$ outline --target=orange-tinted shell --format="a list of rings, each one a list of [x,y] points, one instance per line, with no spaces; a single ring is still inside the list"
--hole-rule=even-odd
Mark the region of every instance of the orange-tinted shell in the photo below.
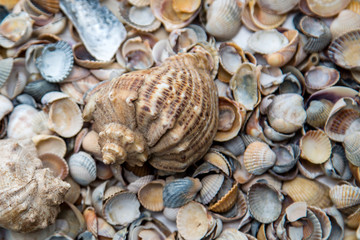
[[[147,159],[151,165],[158,169],[176,172],[184,171],[189,165],[198,160],[206,153],[211,144],[216,132],[218,123],[218,101],[217,90],[213,80],[218,63],[218,57],[214,57],[202,47],[197,46],[189,53],[183,53],[167,58],[161,66],[139,71],[131,72],[102,85],[93,92],[88,99],[84,112],[85,120],[94,119],[93,129],[99,133],[99,140],[104,162],[108,164],[116,162],[121,163],[127,161],[129,165],[142,166]]]

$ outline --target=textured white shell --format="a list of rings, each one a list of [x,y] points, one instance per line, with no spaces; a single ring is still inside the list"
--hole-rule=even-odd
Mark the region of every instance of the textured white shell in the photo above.
[[[71,175],[75,181],[81,185],[85,186],[87,185],[96,179],[96,164],[94,159],[88,154],[84,152],[80,151],[80,152],[74,154],[70,157],[69,162],[69,167]]]

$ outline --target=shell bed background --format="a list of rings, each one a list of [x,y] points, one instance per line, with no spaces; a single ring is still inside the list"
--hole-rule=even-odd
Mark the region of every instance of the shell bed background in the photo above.
[[[360,65],[360,0],[101,0],[0,0],[0,239],[84,239],[177,240],[216,239],[221,240],[264,239],[360,239]]]

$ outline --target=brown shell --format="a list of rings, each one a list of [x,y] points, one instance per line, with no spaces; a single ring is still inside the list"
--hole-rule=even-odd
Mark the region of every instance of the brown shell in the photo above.
[[[102,150],[103,160],[107,164],[116,162],[120,163],[127,161],[129,165],[135,165],[142,166],[149,158],[149,164],[158,169],[177,172],[184,171],[189,165],[198,160],[206,153],[216,133],[218,122],[218,101],[217,90],[213,79],[218,63],[218,58],[211,55],[205,48],[212,48],[205,46],[197,46],[189,53],[183,53],[167,58],[161,66],[139,71],[131,72],[104,84],[89,97],[84,112],[85,121],[94,119],[93,129],[99,133],[99,143]]]

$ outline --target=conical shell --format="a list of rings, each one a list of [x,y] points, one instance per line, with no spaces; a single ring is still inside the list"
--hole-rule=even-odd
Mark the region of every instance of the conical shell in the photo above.
[[[322,100],[317,100],[311,101],[309,106],[306,111],[307,119],[306,117],[306,122],[310,125],[314,127],[324,127],[324,126],[332,108],[334,104],[331,102],[325,99],[320,99]]]
[[[175,208],[180,207],[193,200],[202,187],[200,182],[199,179],[195,178],[186,177],[186,178],[174,180],[166,184],[163,190],[163,196],[164,206],[166,207]]]
[[[95,160],[88,154],[84,152],[81,151],[72,155],[71,156],[69,160],[69,167],[71,175],[74,180],[81,185],[86,186],[90,183],[96,179],[96,167]]]
[[[283,196],[275,189],[269,185],[264,183],[254,183],[250,188],[247,193],[247,197],[249,205],[249,209],[253,217],[257,220],[262,223],[270,223],[276,220],[280,215],[282,208],[282,200]]]
[[[359,167],[360,165],[360,132],[353,132],[345,137],[344,140],[343,145],[345,150],[346,158],[354,165]]]
[[[343,184],[345,185],[338,185],[331,188],[329,193],[332,201],[335,205],[336,207],[341,209],[344,208],[351,207],[360,204],[360,188],[354,186]]]
[[[140,217],[140,210],[139,212],[140,204],[137,199],[136,194],[127,192],[122,192],[115,195],[106,201],[103,210],[103,215],[107,222],[113,225],[119,225],[126,226],[128,225],[139,217]]]
[[[320,164],[325,162],[330,158],[331,152],[331,143],[329,139],[325,133],[323,131],[319,130],[312,130],[314,131],[309,131],[302,137],[300,141],[301,157],[315,164]]]
[[[276,160],[276,155],[270,148],[266,143],[260,142],[254,142],[249,145],[246,149],[244,155],[244,163],[245,167],[249,173],[251,173],[255,175],[261,175],[274,165]]]
[[[331,200],[329,196],[329,191],[328,187],[314,180],[310,180],[302,177],[296,177],[295,179],[285,182],[284,183],[282,189],[285,192],[291,197],[291,199],[297,202],[302,201],[306,202],[308,205],[323,208],[329,207],[331,204]]]
[[[163,180],[156,180],[147,184],[139,189],[138,194],[138,198],[142,206],[151,211],[161,211],[164,209],[163,196],[163,191],[165,183]]]
[[[337,15],[337,14],[349,4],[351,0],[334,0],[330,1],[324,0],[306,0],[308,6],[310,11],[314,14],[321,17],[329,17]]]
[[[31,141],[20,141],[11,139],[1,140],[1,146],[0,189],[1,194],[0,201],[0,226],[15,231],[28,232],[44,228],[55,222],[55,219],[60,210],[59,206],[64,200],[65,194],[70,187],[70,185],[62,181],[58,178],[53,177],[50,169],[43,169],[41,162],[37,157],[36,150]]]
[[[64,157],[67,149],[65,141],[61,138],[57,136],[51,135],[37,135],[32,138],[32,140],[34,143],[37,150],[38,155],[41,155],[46,153],[50,153],[55,154],[61,157]]]
[[[74,136],[80,131],[83,125],[83,121],[80,109],[77,104],[67,97],[66,99],[62,99],[57,101],[51,104],[49,114],[49,128],[57,133],[61,136],[67,138]]]
[[[176,225],[178,229],[179,233],[184,239],[188,240],[193,239],[193,240],[197,239],[200,240],[204,237],[208,230],[209,221],[207,212],[205,207],[199,203],[195,202],[189,202],[189,203],[180,208],[176,218]]]

